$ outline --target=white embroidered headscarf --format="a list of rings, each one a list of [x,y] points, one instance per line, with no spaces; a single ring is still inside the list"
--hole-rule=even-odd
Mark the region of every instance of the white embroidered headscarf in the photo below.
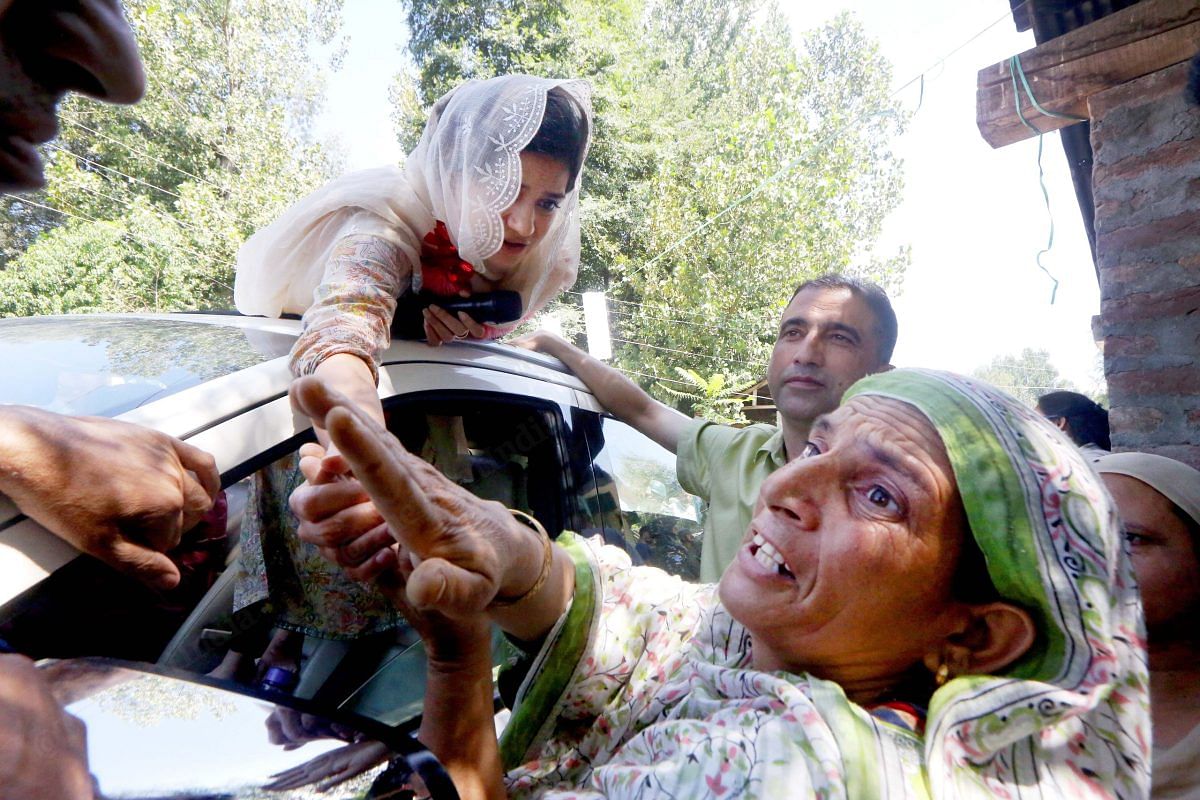
[[[389,167],[353,172],[335,180],[298,202],[276,221],[251,237],[239,253],[234,300],[240,312],[277,317],[281,312],[302,313],[309,305],[334,245],[345,236],[367,234],[385,239],[402,251],[414,265],[413,289],[420,289],[420,241],[439,220],[445,223],[461,257],[487,277],[486,259],[498,251],[503,243],[502,212],[516,200],[521,184],[520,154],[541,126],[549,90],[559,90],[580,109],[586,128],[579,164],[584,162],[593,127],[590,84],[580,80],[554,80],[522,75],[508,75],[481,81],[466,81],[435,103],[421,139],[402,169]],[[576,280],[580,251],[578,198],[582,174],[577,174],[546,235],[532,248],[505,287],[521,292],[526,319]]]

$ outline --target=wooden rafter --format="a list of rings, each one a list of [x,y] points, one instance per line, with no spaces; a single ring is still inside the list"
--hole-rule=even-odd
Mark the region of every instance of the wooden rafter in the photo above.
[[[1088,115],[1087,100],[1090,95],[1185,61],[1200,51],[1200,4],[1193,0],[1147,0],[1047,42],[1019,55],[1022,67],[1038,102],[1049,111],[1084,117]],[[977,96],[977,122],[983,138],[995,148],[1036,135],[1020,121],[1016,111],[1009,60],[979,70]],[[1069,120],[1041,115],[1018,86],[1024,117],[1042,133],[1074,124]]]

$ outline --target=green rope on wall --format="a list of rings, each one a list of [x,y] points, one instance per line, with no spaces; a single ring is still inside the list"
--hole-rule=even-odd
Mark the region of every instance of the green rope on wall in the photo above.
[[[1009,59],[1010,75],[1013,89],[1015,109],[1019,119],[1025,126],[1037,135],[1038,144],[1037,161],[1039,177],[1039,183],[1043,196],[1049,222],[1048,240],[1046,246],[1036,256],[1036,264],[1053,282],[1050,304],[1054,304],[1059,282],[1041,260],[1053,247],[1055,231],[1054,220],[1051,208],[1042,159],[1043,153],[1043,132],[1029,122],[1021,108],[1021,87],[1032,107],[1044,116],[1076,122],[1087,121],[1087,118],[1051,111],[1043,107],[1035,97],[1017,54]],[[1021,83],[1018,87],[1018,77]]]

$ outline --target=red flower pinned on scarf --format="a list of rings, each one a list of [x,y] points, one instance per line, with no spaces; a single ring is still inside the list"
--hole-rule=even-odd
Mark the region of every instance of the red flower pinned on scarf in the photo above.
[[[450,297],[459,295],[460,291],[469,290],[471,279],[475,272],[474,267],[468,262],[460,258],[457,248],[451,240],[445,222],[437,221],[434,229],[425,236],[422,243],[421,260],[422,289],[433,294]]]

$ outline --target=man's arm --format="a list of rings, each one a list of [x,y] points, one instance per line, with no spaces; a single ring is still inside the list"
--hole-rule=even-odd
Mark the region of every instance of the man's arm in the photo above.
[[[675,454],[685,429],[693,420],[653,398],[619,371],[607,365],[554,334],[542,330],[513,341],[515,345],[556,357],[571,369],[608,411]]]
[[[71,417],[22,406],[0,406],[0,492],[8,496],[22,512],[82,551],[155,588],[173,588],[181,580],[177,566],[162,553],[177,545],[181,535],[210,510],[220,488],[218,471],[211,455],[166,434],[120,421],[93,417]]]

